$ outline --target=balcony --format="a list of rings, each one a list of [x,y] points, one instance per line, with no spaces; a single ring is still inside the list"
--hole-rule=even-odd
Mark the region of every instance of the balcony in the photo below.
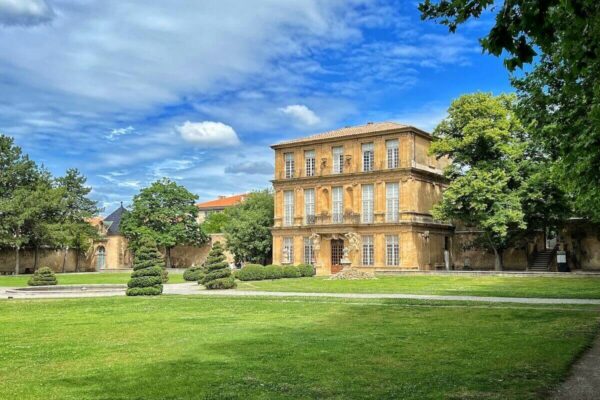
[[[308,225],[312,225],[316,224],[317,220],[317,219],[316,215],[306,215],[305,218],[305,224]]]

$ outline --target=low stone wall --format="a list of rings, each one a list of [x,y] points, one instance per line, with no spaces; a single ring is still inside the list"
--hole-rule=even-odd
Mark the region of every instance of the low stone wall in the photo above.
[[[40,248],[38,254],[38,262],[37,267],[48,267],[52,269],[56,272],[76,272],[76,252],[73,250],[68,250],[65,258],[65,250],[57,249]],[[0,273],[13,273],[15,270],[15,265],[16,255],[14,250],[8,249],[0,250]],[[34,268],[35,252],[33,249],[22,249],[20,252],[20,273],[32,272]],[[80,254],[79,265],[78,271],[82,272],[95,270],[91,264],[91,254]]]

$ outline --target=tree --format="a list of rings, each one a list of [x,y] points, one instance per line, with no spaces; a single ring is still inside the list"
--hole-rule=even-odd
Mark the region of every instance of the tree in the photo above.
[[[206,274],[199,283],[201,283],[208,289],[225,289],[234,288],[236,285],[230,269],[223,252],[223,248],[220,242],[214,243],[208,256],[204,267],[206,271]]]
[[[230,221],[228,214],[224,212],[214,212],[209,215],[202,224],[202,229],[206,234],[217,233],[222,233],[226,224]]]
[[[274,203],[272,193],[267,190],[250,193],[245,201],[225,211],[229,221],[224,225],[223,229],[227,243],[227,249],[233,253],[237,260],[246,262],[266,264],[271,257],[272,247],[272,238],[270,229],[272,227],[274,215]]]
[[[163,261],[160,253],[157,248],[156,243],[151,236],[142,236],[138,241],[138,248],[135,255],[133,270],[126,294],[128,296],[153,295],[161,295],[163,288],[162,267]]]
[[[600,155],[600,45],[600,3],[596,0],[506,0],[497,4],[494,0],[442,0],[438,1],[424,0],[419,7],[423,19],[438,20],[453,32],[462,24],[473,18],[479,18],[487,9],[497,13],[495,24],[481,42],[483,49],[496,56],[506,54],[505,66],[511,71],[528,63],[534,64],[532,70],[512,80],[520,99],[519,113],[523,122],[527,125],[533,137],[555,164],[553,168],[565,190],[572,194],[577,211],[594,220],[600,221]]]
[[[121,229],[124,235],[129,239],[132,249],[135,253],[137,242],[146,236],[151,236],[159,246],[165,249],[166,268],[171,268],[171,249],[177,245],[199,245],[206,242],[207,238],[197,221],[198,210],[195,204],[197,197],[184,187],[164,178],[143,189],[134,197],[131,211],[125,214],[121,223]]]
[[[431,152],[438,157],[450,156],[451,162],[445,173],[450,182],[443,195],[442,201],[434,207],[433,214],[436,219],[456,221],[479,229],[482,233],[479,243],[492,250],[495,256],[495,269],[503,270],[503,251],[534,230],[556,225],[563,219],[568,210],[563,194],[553,182],[541,178],[541,172],[546,164],[544,154],[532,144],[515,111],[516,99],[514,95],[502,95],[497,97],[483,93],[462,96],[451,104],[447,117],[436,127],[434,134],[438,139],[431,144]]]

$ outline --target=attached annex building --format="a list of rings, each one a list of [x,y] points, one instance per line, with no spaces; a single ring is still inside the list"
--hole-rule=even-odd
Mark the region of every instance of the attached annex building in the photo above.
[[[389,122],[381,122],[339,129],[303,138],[282,142],[272,146],[275,151],[275,176],[273,182],[275,194],[275,211],[273,233],[273,262],[285,264],[312,263],[320,276],[340,271],[344,248],[349,248],[352,266],[371,270],[430,269],[450,263],[453,226],[433,220],[430,209],[440,199],[446,181],[441,172],[449,161],[429,156],[428,151],[433,136],[415,127]]]

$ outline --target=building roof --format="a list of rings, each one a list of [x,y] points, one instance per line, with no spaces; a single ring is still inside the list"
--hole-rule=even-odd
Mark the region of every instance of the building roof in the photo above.
[[[284,145],[295,144],[317,140],[327,139],[342,138],[365,134],[397,130],[405,128],[410,128],[410,126],[393,122],[369,122],[369,123],[362,125],[346,127],[340,129],[332,130],[316,134],[306,137],[289,140],[278,143],[272,146],[273,148]]]
[[[198,209],[216,209],[229,207],[234,206],[242,202],[248,194],[239,194],[232,196],[221,196],[217,199],[197,204]]]
[[[120,224],[124,213],[128,211],[121,204],[119,208],[114,211],[109,215],[103,219],[103,223],[107,226],[107,235],[115,235],[120,234]]]

